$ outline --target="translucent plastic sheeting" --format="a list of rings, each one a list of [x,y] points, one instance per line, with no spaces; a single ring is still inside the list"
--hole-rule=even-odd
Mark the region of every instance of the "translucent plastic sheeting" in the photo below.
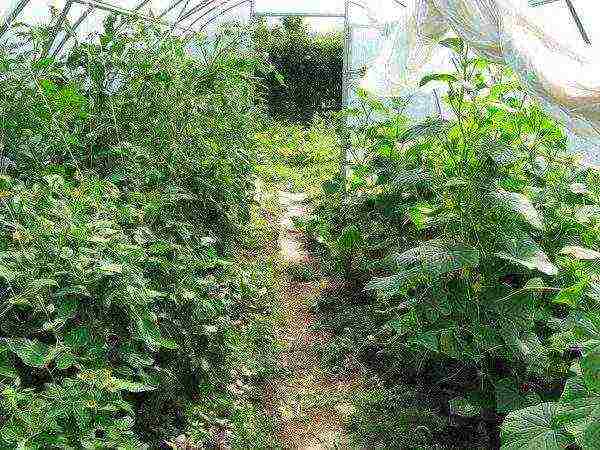
[[[387,24],[399,22],[403,17],[406,4],[406,0],[351,0],[349,3],[349,20],[350,24],[355,26],[368,25],[379,26]]]
[[[343,16],[345,13],[345,0],[308,0],[296,1],[274,0],[255,0],[255,8],[256,14],[261,15],[339,15]]]
[[[408,56],[408,36],[406,26],[408,18],[407,8],[402,5],[407,2],[391,0],[372,0],[367,2],[352,2],[350,6],[349,22],[350,30],[350,51],[351,87],[349,99],[350,106],[360,105],[356,90],[360,87],[381,98],[394,96],[411,98],[405,110],[406,114],[417,120],[438,113],[438,102],[432,88],[417,89],[403,82],[407,74],[406,67]],[[436,61],[428,66],[433,71],[445,70],[449,60],[449,52],[441,51]]]
[[[9,25],[16,23],[23,23],[33,25],[47,25],[60,22],[69,24],[70,33],[69,38],[83,38],[101,30],[104,19],[112,12],[119,12],[140,17],[161,24],[179,34],[202,30],[209,34],[222,23],[237,20],[248,23],[250,16],[250,0],[8,0],[0,1],[0,43],[11,43],[15,36],[11,32]],[[68,47],[65,35],[61,30],[50,45],[50,52],[55,54]]]
[[[440,54],[437,42],[449,30],[457,34],[479,53],[499,63],[505,63],[514,69],[528,91],[538,98],[547,111],[564,124],[575,134],[587,140],[573,138],[574,150],[585,152],[590,160],[600,160],[597,146],[600,141],[600,14],[600,6],[597,2],[572,0],[590,37],[591,45],[585,43],[565,2],[561,1],[534,7],[526,0],[409,0],[406,18],[398,24],[400,28],[397,34],[387,42],[379,56],[379,63],[371,66],[363,85],[382,96],[400,95],[415,88],[418,80],[436,64],[444,65],[444,55]]]

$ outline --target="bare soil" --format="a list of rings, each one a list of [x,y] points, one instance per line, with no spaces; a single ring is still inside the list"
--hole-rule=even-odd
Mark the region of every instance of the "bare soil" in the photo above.
[[[283,322],[276,336],[283,347],[280,363],[286,374],[268,384],[266,404],[268,411],[279,423],[279,440],[284,449],[331,449],[352,447],[344,426],[345,419],[352,413],[352,406],[348,398],[361,382],[359,375],[343,376],[329,374],[321,366],[317,349],[331,338],[327,333],[314,330],[315,317],[310,308],[311,303],[327,285],[327,280],[315,275],[314,281],[298,282],[288,278],[282,285],[282,296]],[[279,192],[279,199],[283,212],[280,222],[279,246],[283,264],[307,264],[318,274],[318,264],[306,249],[304,236],[294,228],[293,218],[307,214],[304,195]]]

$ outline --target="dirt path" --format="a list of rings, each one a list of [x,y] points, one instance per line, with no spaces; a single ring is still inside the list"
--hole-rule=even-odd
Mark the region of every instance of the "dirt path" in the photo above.
[[[294,281],[288,278],[283,285],[282,299],[284,320],[277,337],[284,346],[280,363],[287,373],[284,377],[273,381],[268,388],[268,407],[272,415],[278,419],[280,432],[279,437],[282,446],[287,449],[322,449],[351,448],[343,425],[345,417],[351,413],[352,407],[347,398],[358,382],[357,378],[335,377],[322,371],[316,347],[328,341],[331,336],[311,329],[316,319],[310,310],[311,301],[319,295],[319,291],[326,285],[326,281],[320,279],[304,282]],[[303,195],[280,192],[279,198],[283,213],[280,223],[279,247],[284,264],[308,264],[318,274],[318,268],[304,246],[302,233],[295,230],[292,219],[307,214]]]

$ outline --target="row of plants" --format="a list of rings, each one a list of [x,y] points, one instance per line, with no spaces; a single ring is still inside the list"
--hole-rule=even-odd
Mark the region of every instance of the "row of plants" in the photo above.
[[[257,128],[262,118],[255,71],[267,69],[262,58],[241,47],[241,31],[232,29],[203,52],[204,42],[179,39],[150,26],[110,15],[98,35],[77,43],[60,59],[48,56],[46,43],[55,26],[13,29],[13,34],[25,44],[0,51],[0,144],[2,172],[0,186],[0,447],[25,449],[84,448],[171,448],[168,442],[186,433],[189,446],[236,442],[230,433],[238,426],[240,439],[256,440],[247,424],[261,421],[255,407],[243,405],[253,382],[266,375],[272,363],[270,332],[263,318],[268,312],[270,266],[255,266],[238,259],[253,212]]]
[[[441,43],[454,50],[455,73],[429,74],[421,82],[446,84],[445,113],[416,123],[403,116],[404,99],[393,99],[385,104],[362,93],[362,106],[347,113],[360,123],[352,132],[353,146],[364,150],[364,158],[352,163],[347,180],[336,176],[325,182],[313,216],[302,223],[336,264],[334,272],[345,278],[344,289],[329,292],[316,306],[323,316],[322,326],[333,329],[338,335],[325,355],[335,370],[343,370],[343,355],[354,352],[376,373],[373,391],[361,400],[354,424],[360,446],[393,445],[401,448],[600,449],[600,271],[600,170],[567,153],[567,139],[559,126],[525,93],[511,72],[472,55],[459,39],[449,39]],[[360,120],[375,115],[382,120]]]

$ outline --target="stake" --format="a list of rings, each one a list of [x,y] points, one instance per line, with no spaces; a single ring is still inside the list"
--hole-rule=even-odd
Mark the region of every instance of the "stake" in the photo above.
[[[579,16],[576,11],[573,5],[571,0],[565,0],[572,16],[578,28],[583,39],[586,43],[587,45],[591,45],[591,41],[581,21]]]

